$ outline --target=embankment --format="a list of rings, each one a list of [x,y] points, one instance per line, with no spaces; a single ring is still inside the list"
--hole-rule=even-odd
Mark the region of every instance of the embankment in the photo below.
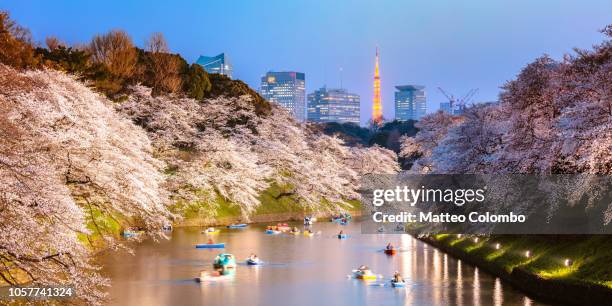
[[[609,246],[611,238],[606,236],[562,238],[556,237],[482,237],[476,240],[472,237],[459,237],[455,235],[438,235],[419,239],[455,257],[489,272],[497,276],[536,299],[557,305],[612,305],[612,294],[609,256],[612,251]],[[571,241],[577,238],[579,242]]]
[[[266,223],[292,221],[302,221],[305,216],[314,216],[326,220],[331,217],[331,213],[318,213],[296,212],[279,212],[277,213],[272,213],[258,214],[250,217],[249,223]],[[223,226],[231,224],[244,222],[243,218],[239,216],[224,216],[226,217],[214,218],[188,218],[176,223],[174,227],[183,227],[196,226],[200,227],[205,226]],[[361,211],[348,211],[353,217],[357,217],[361,215]]]

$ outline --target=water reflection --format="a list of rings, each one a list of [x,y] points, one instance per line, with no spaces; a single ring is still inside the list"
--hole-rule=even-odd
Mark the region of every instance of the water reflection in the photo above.
[[[503,303],[503,295],[502,286],[500,278],[496,278],[495,280],[493,297],[493,301],[495,306],[501,306]]]
[[[480,296],[481,295],[480,290],[480,283],[479,272],[478,268],[474,268],[473,285],[473,294],[472,292],[473,300],[473,305],[477,306],[481,305]]]
[[[455,296],[456,294],[456,301],[458,306],[462,306],[464,305],[463,298],[464,294],[463,293],[463,286],[462,265],[462,261],[458,259],[457,263],[456,284],[455,288],[456,288]]]
[[[342,228],[352,236],[346,240],[339,240],[332,237],[340,229],[338,225],[327,223],[315,223],[314,229],[323,233],[314,237],[280,235],[264,235],[264,226],[252,226],[244,230],[223,231],[212,239],[216,242],[225,242],[228,248],[222,251],[236,255],[238,265],[234,279],[216,283],[198,284],[193,280],[201,270],[212,270],[212,260],[219,250],[196,250],[192,245],[206,242],[209,237],[201,234],[199,229],[177,229],[172,234],[172,239],[158,244],[147,242],[137,246],[135,256],[124,254],[111,254],[101,259],[105,266],[104,273],[112,278],[113,284],[110,290],[110,296],[114,305],[302,305],[541,305],[493,277],[407,235],[361,235],[359,225],[354,223]],[[347,277],[351,270],[362,264],[368,264],[375,273],[384,275],[384,279],[368,284]],[[392,288],[388,280],[397,269],[407,280],[407,288]],[[247,266],[244,261],[253,251],[266,263],[262,266]],[[387,256],[381,250],[389,241],[398,246],[403,250],[394,256]]]

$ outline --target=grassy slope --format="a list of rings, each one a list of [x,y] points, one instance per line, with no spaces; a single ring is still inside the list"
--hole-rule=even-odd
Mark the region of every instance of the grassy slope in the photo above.
[[[273,183],[269,188],[262,192],[259,198],[261,204],[252,215],[258,215],[284,213],[289,213],[314,212],[314,210],[303,206],[292,196],[283,194],[289,191],[289,187],[283,187]],[[217,197],[217,200],[215,214],[216,219],[231,217],[241,217],[241,212],[239,207],[228,202],[223,197]],[[190,219],[205,217],[203,214],[208,214],[210,213],[199,209],[204,206],[192,205],[183,212],[183,218]],[[361,202],[354,200],[347,201],[348,205],[341,205],[347,210],[361,210]],[[334,210],[331,203],[324,201],[318,209],[318,211],[324,211],[328,209],[332,211]]]
[[[571,282],[596,284],[612,288],[612,246],[612,237],[608,236],[512,236],[480,237],[476,244],[472,237],[452,235],[435,235],[434,239],[445,244],[462,251],[470,255],[487,261],[510,272],[517,267],[546,279],[557,279]],[[565,259],[571,259],[572,263],[568,268],[564,264]],[[494,247],[497,243],[501,244],[499,251]],[[529,250],[532,255],[528,258],[525,254]]]

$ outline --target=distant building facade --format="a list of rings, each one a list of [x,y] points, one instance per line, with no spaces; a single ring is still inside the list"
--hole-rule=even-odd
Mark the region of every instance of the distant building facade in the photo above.
[[[454,114],[453,110],[451,108],[451,102],[447,102],[449,101],[445,102],[441,102],[440,105],[440,110],[446,113],[450,114]]]
[[[269,101],[280,105],[291,112],[298,121],[305,121],[305,97],[305,73],[289,71],[288,72],[268,72],[262,77],[261,82],[260,93],[262,97]]]
[[[400,121],[413,120],[418,120],[425,115],[427,110],[426,101],[425,87],[417,85],[404,85],[402,86],[396,86],[397,91],[395,93],[395,119]]]
[[[350,93],[345,89],[335,89],[324,87],[309,94],[307,98],[308,104],[307,117],[308,121],[322,123],[332,122],[343,123],[354,123],[359,125],[360,121],[360,96],[356,94]]]
[[[200,65],[209,73],[213,73],[222,74],[232,78],[233,68],[225,52],[220,54],[212,57],[206,56],[200,56],[196,62],[196,63]]]

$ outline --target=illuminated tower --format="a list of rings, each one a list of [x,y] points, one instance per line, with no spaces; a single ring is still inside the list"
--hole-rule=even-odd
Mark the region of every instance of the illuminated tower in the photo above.
[[[378,46],[376,49],[375,76],[374,74],[374,91],[372,111],[372,121],[374,124],[381,125],[382,123],[382,109],[381,100],[380,87],[379,64],[379,59]]]

